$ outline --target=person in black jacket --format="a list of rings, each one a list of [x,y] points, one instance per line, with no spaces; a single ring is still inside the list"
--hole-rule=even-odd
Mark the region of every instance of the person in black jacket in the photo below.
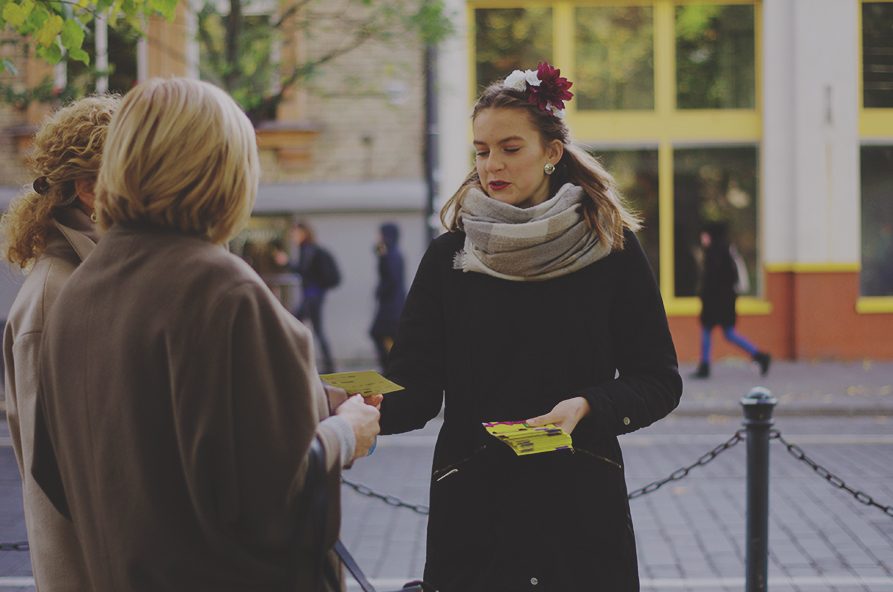
[[[396,335],[398,323],[405,299],[404,260],[398,244],[399,240],[399,227],[393,223],[381,224],[379,241],[374,245],[377,259],[378,283],[375,294],[377,305],[370,335],[373,339],[381,368],[385,370],[387,357]]]
[[[386,395],[381,407],[383,435],[420,429],[447,405],[434,453],[425,579],[442,592],[603,591],[632,592],[639,590],[635,543],[618,435],[645,427],[669,414],[678,404],[682,389],[675,350],[658,288],[635,233],[639,219],[624,207],[610,175],[585,150],[571,143],[562,115],[570,83],[545,62],[535,71],[518,71],[486,88],[474,107],[473,125],[476,166],[440,214],[449,231],[431,243],[411,284],[386,373],[406,390]],[[481,422],[519,420],[536,427],[554,422],[573,437],[573,449],[520,456],[485,432]]]
[[[700,291],[702,306],[700,317],[702,329],[702,342],[700,361],[696,371],[692,374],[692,378],[708,378],[710,374],[711,342],[712,331],[717,325],[721,327],[726,340],[744,350],[759,365],[761,376],[768,372],[772,357],[767,353],[761,351],[734,330],[737,319],[736,308],[737,291],[736,286],[739,282],[738,267],[733,256],[728,234],[728,225],[724,222],[713,222],[706,225],[701,234],[701,242],[703,249],[703,268]]]
[[[322,357],[321,373],[335,373],[335,365],[328,342],[323,329],[323,307],[327,291],[338,284],[340,277],[332,255],[322,247],[317,244],[314,230],[307,222],[297,221],[292,226],[289,233],[289,238],[298,248],[298,257],[296,262],[292,262],[284,251],[277,249],[275,255],[275,261],[300,276],[302,297],[297,309],[292,313],[303,322],[309,322],[317,339]]]

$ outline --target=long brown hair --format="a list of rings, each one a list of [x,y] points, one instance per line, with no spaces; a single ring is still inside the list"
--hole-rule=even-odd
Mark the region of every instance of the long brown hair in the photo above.
[[[53,215],[55,209],[73,204],[76,199],[75,182],[80,179],[96,179],[109,123],[121,100],[116,96],[94,96],[81,99],[57,111],[44,122],[34,138],[33,149],[25,162],[37,180],[21,197],[12,202],[1,223],[5,242],[5,255],[8,260],[25,270],[45,251],[48,238],[53,231]]]
[[[528,100],[526,93],[505,87],[501,79],[487,87],[475,103],[472,116],[473,121],[484,109],[515,109],[527,114],[534,127],[539,131],[544,147],[554,140],[562,141],[564,153],[549,181],[549,194],[554,195],[565,183],[572,183],[581,187],[590,199],[583,202],[584,218],[601,241],[609,241],[617,251],[623,248],[623,232],[625,228],[635,231],[641,227],[639,216],[624,204],[613,178],[598,161],[582,148],[571,142],[569,130],[563,120],[548,112],[542,110]],[[475,187],[482,190],[477,170],[473,169],[453,196],[446,203],[440,211],[441,222],[451,232],[462,230],[461,212],[463,199],[470,188]]]

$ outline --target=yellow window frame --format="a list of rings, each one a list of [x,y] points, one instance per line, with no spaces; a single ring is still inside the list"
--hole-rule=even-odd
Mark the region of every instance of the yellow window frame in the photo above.
[[[651,6],[653,10],[655,108],[651,110],[605,111],[579,111],[573,101],[568,103],[567,122],[575,137],[598,146],[630,146],[656,148],[658,152],[658,190],[660,273],[659,284],[669,314],[676,316],[698,315],[701,310],[698,297],[675,297],[674,230],[673,145],[760,144],[762,136],[762,39],[763,21],[762,0],[468,0],[467,7],[470,88],[473,102],[477,95],[475,10],[498,8],[552,8],[553,60],[570,80],[576,79],[574,8],[586,6]],[[687,4],[754,5],[755,47],[755,109],[681,110],[676,108],[675,52],[675,7]],[[745,314],[770,314],[772,309],[770,302],[758,297],[741,297],[738,302],[738,312]]]

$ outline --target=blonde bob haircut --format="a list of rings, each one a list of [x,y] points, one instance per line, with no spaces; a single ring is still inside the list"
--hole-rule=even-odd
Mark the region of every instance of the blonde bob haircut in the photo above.
[[[34,137],[32,149],[26,160],[27,167],[37,180],[17,199],[13,201],[2,220],[2,226],[6,259],[24,269],[28,269],[45,250],[50,236],[56,232],[53,221],[56,210],[76,205],[77,198],[75,182],[82,179],[95,180],[98,173],[109,124],[113,114],[120,104],[120,97],[112,94],[82,98],[58,110],[45,120]],[[33,187],[40,187],[40,193]]]
[[[97,185],[95,205],[99,225],[105,230],[115,224],[151,226],[198,236],[217,244],[224,243],[235,235],[247,221],[256,199],[260,171],[254,129],[246,116],[225,92],[205,82],[180,78],[149,80],[133,88],[125,97],[119,110],[112,119]]]

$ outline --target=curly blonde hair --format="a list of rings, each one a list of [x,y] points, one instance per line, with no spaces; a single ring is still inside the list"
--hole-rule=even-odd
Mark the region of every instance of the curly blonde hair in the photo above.
[[[38,180],[35,184],[43,193],[38,193],[34,187],[28,187],[24,195],[13,201],[0,222],[5,241],[5,257],[23,269],[29,268],[45,250],[49,236],[54,232],[53,217],[55,209],[73,204],[76,200],[75,183],[78,179],[96,179],[99,170],[108,127],[114,112],[120,104],[120,96],[106,95],[80,99],[57,111],[46,119],[34,137],[32,151],[26,159],[27,166]]]

